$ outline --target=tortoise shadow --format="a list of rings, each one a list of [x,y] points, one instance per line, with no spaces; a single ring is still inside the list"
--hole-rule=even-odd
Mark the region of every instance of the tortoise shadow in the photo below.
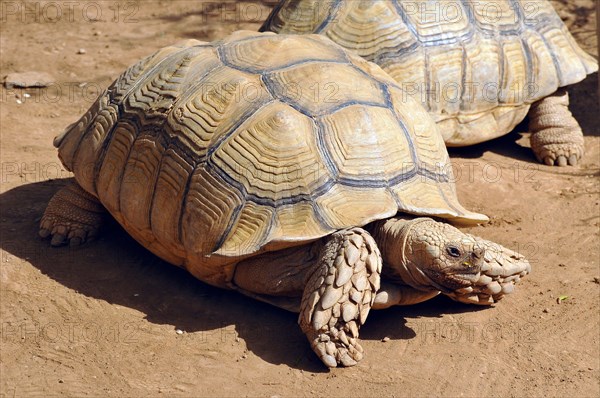
[[[249,350],[266,361],[312,372],[323,372],[327,371],[313,353],[297,323],[297,315],[245,297],[235,292],[215,288],[199,281],[184,270],[168,264],[149,252],[136,242],[114,221],[108,223],[99,239],[78,248],[54,248],[37,237],[39,219],[52,195],[70,180],[66,179],[25,184],[0,194],[0,206],[3,224],[8,222],[14,227],[7,231],[2,227],[1,248],[4,252],[30,263],[45,275],[66,287],[86,296],[138,310],[144,314],[147,321],[155,324],[171,325],[188,333],[202,333],[202,341],[230,344],[239,337],[244,340]],[[445,314],[477,310],[481,308],[454,303],[449,300],[437,299],[414,306],[393,308],[383,311],[373,311],[361,334],[362,340],[379,340],[387,336],[393,339],[413,339],[416,333],[406,326],[405,318],[416,318],[421,316],[440,317]]]

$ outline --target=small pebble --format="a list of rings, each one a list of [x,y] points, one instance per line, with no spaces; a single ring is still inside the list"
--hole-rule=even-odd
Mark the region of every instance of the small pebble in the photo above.
[[[86,54],[87,51],[83,48],[80,48],[77,52],[77,54]]]
[[[58,383],[64,383],[64,382],[61,378],[60,380],[59,378]]]
[[[593,280],[594,283],[599,284],[600,284],[600,277],[594,277]]]
[[[389,342],[390,340],[390,338],[386,336],[386,338],[385,336],[382,340],[382,342]]]
[[[176,332],[178,335],[182,335],[183,333],[184,332],[180,329],[176,329]]]
[[[30,94],[26,93],[24,93],[23,96],[25,98],[29,98],[32,96]]]
[[[549,309],[548,308],[544,308],[543,312],[545,313],[549,313]]]

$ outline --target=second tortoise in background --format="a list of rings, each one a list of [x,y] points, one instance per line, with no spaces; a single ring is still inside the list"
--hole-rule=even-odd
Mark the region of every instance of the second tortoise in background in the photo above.
[[[599,69],[597,61],[579,47],[548,0],[523,1],[503,0],[468,2],[455,0],[439,1],[362,0],[281,0],[260,30],[291,34],[319,33],[326,36],[346,48],[377,64],[401,84],[405,91],[423,104],[438,124],[447,146],[464,146],[479,143],[507,134],[529,114],[532,148],[537,159],[548,165],[576,165],[583,155],[584,143],[581,128],[568,109],[569,100],[567,92],[561,88],[578,82]]]

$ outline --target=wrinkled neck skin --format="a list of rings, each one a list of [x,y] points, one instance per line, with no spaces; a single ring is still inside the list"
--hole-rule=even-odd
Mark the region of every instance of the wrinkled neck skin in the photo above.
[[[422,291],[439,291],[446,292],[449,290],[436,283],[422,271],[423,266],[415,263],[408,259],[418,257],[413,255],[413,246],[411,243],[412,236],[411,232],[412,228],[420,223],[433,220],[429,218],[414,218],[408,217],[397,217],[372,223],[367,228],[373,236],[377,243],[381,253],[384,266],[384,273],[387,273],[393,279],[399,278],[403,283]]]

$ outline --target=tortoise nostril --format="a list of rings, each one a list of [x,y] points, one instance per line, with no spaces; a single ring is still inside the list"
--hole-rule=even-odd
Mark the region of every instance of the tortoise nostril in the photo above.
[[[485,253],[485,249],[478,247],[477,247],[473,249],[473,258],[476,259],[481,259],[483,258]]]

